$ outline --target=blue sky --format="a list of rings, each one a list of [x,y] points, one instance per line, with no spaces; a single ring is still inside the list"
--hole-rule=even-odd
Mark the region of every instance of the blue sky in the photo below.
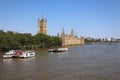
[[[0,0],[0,29],[4,30],[5,31],[12,30],[10,31],[15,31],[23,33],[29,33],[33,34],[33,35],[37,33],[38,26],[37,25],[37,20],[43,16],[48,19],[48,34],[51,35],[56,35],[57,33],[61,33],[63,27],[68,35],[73,27],[75,34],[82,36],[88,37],[107,38],[112,37],[116,38],[120,38],[120,0]]]

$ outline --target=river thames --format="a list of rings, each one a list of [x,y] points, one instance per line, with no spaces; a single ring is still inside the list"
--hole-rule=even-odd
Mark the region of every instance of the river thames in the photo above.
[[[120,45],[116,44],[117,45],[106,45],[102,44],[104,45],[89,45],[77,46],[73,46],[69,47],[69,51],[64,53],[50,53],[49,54],[48,49],[43,49],[36,51],[36,56],[32,58],[25,58],[3,59],[2,57],[4,53],[1,53],[0,56],[0,80],[120,80]]]

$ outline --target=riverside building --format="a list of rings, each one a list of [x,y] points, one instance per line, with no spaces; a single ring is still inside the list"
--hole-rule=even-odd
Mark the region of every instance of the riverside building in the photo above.
[[[70,34],[66,34],[63,28],[60,38],[62,39],[62,43],[63,47],[65,45],[83,45],[84,43],[84,37],[78,37],[74,35],[74,31],[75,30],[71,29],[71,33]],[[44,34],[47,35],[47,19],[43,18],[42,19],[38,18],[38,33]]]
[[[71,33],[70,34],[66,34],[63,28],[61,35],[62,43],[63,47],[65,45],[83,45],[84,43],[84,37],[78,37],[74,35],[74,31],[75,30],[71,29]]]

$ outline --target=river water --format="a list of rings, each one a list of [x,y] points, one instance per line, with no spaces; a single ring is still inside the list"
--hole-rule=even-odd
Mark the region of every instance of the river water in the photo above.
[[[43,49],[36,51],[36,56],[32,58],[25,58],[3,59],[2,56],[5,53],[1,53],[0,56],[0,80],[120,80],[120,45],[86,45],[82,46],[75,46],[69,47],[69,51],[64,53],[49,53],[47,49]]]

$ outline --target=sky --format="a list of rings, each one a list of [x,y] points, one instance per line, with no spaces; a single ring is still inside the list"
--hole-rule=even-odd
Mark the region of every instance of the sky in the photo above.
[[[22,33],[30,33],[34,35],[38,32],[38,18],[43,18],[41,17],[47,18],[48,22],[47,24],[48,30],[48,34],[51,35],[56,35],[61,33],[63,28],[64,28],[66,34],[70,34],[72,28],[74,31],[75,35],[80,36],[98,38],[108,38],[112,37],[116,38],[120,38],[120,0],[0,0],[0,29],[6,31],[14,31]]]

